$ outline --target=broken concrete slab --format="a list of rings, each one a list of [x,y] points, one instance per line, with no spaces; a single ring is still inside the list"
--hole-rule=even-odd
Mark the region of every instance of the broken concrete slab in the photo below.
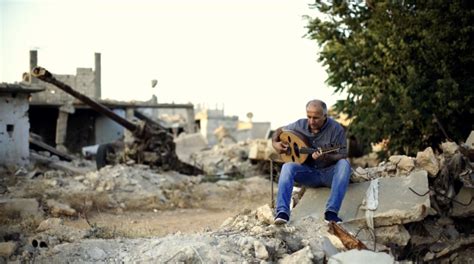
[[[179,137],[175,138],[174,141],[176,145],[176,153],[179,159],[185,162],[192,164],[191,155],[204,149],[208,147],[207,141],[202,135],[201,133],[186,134],[182,133]]]
[[[313,261],[314,255],[313,255],[309,246],[307,246],[302,249],[292,254],[285,257],[277,263],[284,264],[298,263],[305,264],[309,264],[313,263]]]
[[[391,226],[386,226],[375,228],[376,243],[386,245],[390,243],[395,244],[401,246],[406,246],[408,243],[411,237],[404,225],[395,225]],[[374,242],[374,238],[372,232],[365,228],[360,230],[360,227],[356,225],[344,224],[344,228],[349,232],[353,234],[358,234],[356,237],[362,241],[369,241]]]
[[[453,202],[453,210],[451,214],[451,216],[456,217],[470,217],[474,216],[474,202],[472,202],[472,200],[474,196],[474,189],[470,188],[462,187],[460,191],[454,199],[455,200],[459,202],[460,203]],[[463,204],[458,204],[461,203]]]
[[[407,176],[400,177],[382,178],[379,179],[379,203],[376,211],[374,211],[374,223],[376,227],[407,223],[421,220],[426,216],[430,207],[430,195],[420,196],[411,191],[410,188],[421,194],[428,192],[428,181],[427,172],[423,170],[413,172]],[[362,208],[362,202],[366,196],[366,191],[371,182],[358,183],[350,184],[341,208],[339,215],[345,222],[352,223],[365,226],[366,221],[365,216],[365,212]],[[330,192],[330,188],[307,188],[306,193],[296,207],[293,209],[291,218],[293,222],[297,222],[309,216],[322,218],[325,210],[327,200]]]
[[[367,264],[371,263],[384,264],[391,264],[395,263],[394,258],[388,254],[381,252],[375,252],[367,250],[357,250],[353,249],[355,250],[351,250],[337,254],[328,259],[328,264],[343,264],[363,263]]]
[[[92,168],[78,167],[75,166],[68,162],[62,161],[53,160],[52,158],[45,157],[41,155],[31,152],[30,155],[30,159],[35,162],[49,167],[53,169],[56,169],[64,171],[69,173],[73,175],[82,175],[87,173],[93,170]]]

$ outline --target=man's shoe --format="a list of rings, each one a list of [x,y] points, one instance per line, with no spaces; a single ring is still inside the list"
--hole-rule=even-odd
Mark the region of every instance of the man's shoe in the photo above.
[[[285,224],[289,221],[289,217],[286,213],[282,212],[281,212],[279,213],[278,213],[274,220],[274,224],[277,225],[281,225]]]
[[[328,223],[332,221],[332,222],[341,223],[342,223],[342,219],[337,216],[337,213],[330,211],[326,211],[325,214],[325,222]]]

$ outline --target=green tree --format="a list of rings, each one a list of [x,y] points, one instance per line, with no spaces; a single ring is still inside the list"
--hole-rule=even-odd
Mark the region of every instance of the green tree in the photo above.
[[[376,143],[388,138],[388,150],[392,153],[414,155],[417,151],[429,146],[436,147],[446,138],[438,124],[442,124],[448,137],[457,142],[464,141],[473,128],[474,104],[474,2],[469,0],[399,1],[395,0],[377,1],[318,1],[311,6],[317,11],[317,16],[309,19],[307,37],[317,41],[321,49],[318,60],[324,64],[328,73],[327,83],[338,92],[345,91],[347,95],[346,100],[338,101],[335,108],[337,112],[347,113],[353,120],[349,128],[349,134],[353,135],[363,142]]]

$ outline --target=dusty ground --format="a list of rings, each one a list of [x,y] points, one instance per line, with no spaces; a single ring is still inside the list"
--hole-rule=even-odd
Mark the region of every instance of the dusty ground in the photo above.
[[[172,210],[152,212],[137,212],[115,213],[96,213],[92,214],[88,217],[89,223],[105,230],[104,236],[133,238],[146,237],[163,236],[179,232],[185,234],[189,234],[212,230],[220,226],[224,220],[236,213],[231,210],[180,209],[176,210]],[[89,225],[83,217],[75,220],[65,220],[66,225],[85,229],[89,229]]]
[[[215,230],[228,218],[236,215],[246,209],[252,210],[266,204],[271,204],[271,185],[266,176],[257,176],[239,180],[225,180],[209,182],[201,177],[191,177],[169,172],[162,174],[158,174],[144,167],[135,167],[117,166],[103,169],[99,172],[93,171],[85,175],[73,176],[66,175],[59,171],[49,171],[35,178],[22,177],[5,177],[9,192],[13,197],[30,198],[36,199],[46,213],[42,218],[55,217],[49,214],[47,202],[49,198],[71,206],[78,212],[73,216],[61,215],[65,225],[86,230],[93,228],[100,230],[99,237],[106,238],[124,237],[128,238],[151,237],[159,237],[174,233],[189,234]]]
[[[192,208],[169,210],[164,210],[128,212],[92,212],[87,215],[87,221],[83,216],[76,219],[70,219],[65,221],[65,225],[86,229],[90,228],[90,225],[98,227],[102,229],[104,238],[121,237],[134,238],[164,236],[177,233],[186,234],[191,234],[208,231],[216,230],[227,218],[232,217],[246,209],[250,210],[262,206],[265,202],[270,203],[270,192],[268,193],[268,201],[261,200],[262,194],[254,200],[252,199],[238,203],[230,202],[224,197],[213,202],[213,207],[219,209]]]

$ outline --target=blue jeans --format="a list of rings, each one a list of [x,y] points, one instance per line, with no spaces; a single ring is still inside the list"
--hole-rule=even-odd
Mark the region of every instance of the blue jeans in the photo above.
[[[347,159],[341,159],[335,165],[320,169],[309,166],[291,162],[283,165],[280,175],[278,185],[277,203],[276,208],[276,213],[284,212],[290,216],[290,205],[293,186],[295,181],[305,186],[312,187],[318,187],[322,186],[331,187],[331,191],[326,206],[326,211],[330,211],[338,213],[345,195],[349,183],[351,172],[351,167]]]

